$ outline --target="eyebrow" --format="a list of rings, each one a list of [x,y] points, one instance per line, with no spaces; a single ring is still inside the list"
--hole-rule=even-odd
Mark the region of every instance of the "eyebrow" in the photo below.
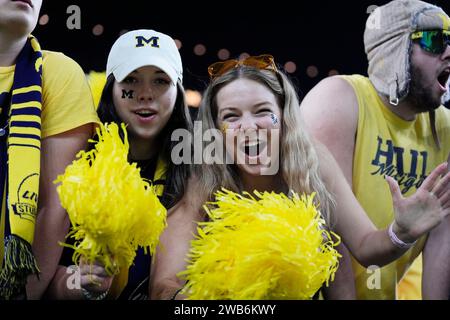
[[[258,103],[257,102],[254,106],[253,104],[253,108],[255,108],[267,105],[273,106],[273,104],[271,102],[267,101],[263,101]]]
[[[259,102],[253,105],[252,108],[257,108],[262,106],[266,106],[267,105],[272,106],[273,104],[268,101],[261,101],[263,102]],[[240,109],[241,108],[231,107],[226,107],[219,112],[219,117],[223,112],[230,111],[235,111]]]
[[[239,108],[233,107],[227,107],[223,109],[221,111],[220,109],[219,116],[223,113],[227,111],[234,111],[239,110]]]

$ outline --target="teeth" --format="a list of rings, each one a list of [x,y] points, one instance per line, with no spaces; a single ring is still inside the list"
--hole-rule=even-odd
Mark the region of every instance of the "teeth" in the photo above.
[[[250,142],[247,142],[247,143],[243,145],[241,150],[246,154],[250,156],[256,156],[260,154],[266,146],[266,142],[262,141],[254,141]]]
[[[140,115],[149,115],[154,113],[148,110],[143,110],[141,111],[137,111],[136,113]]]
[[[246,146],[251,147],[257,146],[259,143],[258,141],[253,141],[255,142],[250,142],[246,144]]]

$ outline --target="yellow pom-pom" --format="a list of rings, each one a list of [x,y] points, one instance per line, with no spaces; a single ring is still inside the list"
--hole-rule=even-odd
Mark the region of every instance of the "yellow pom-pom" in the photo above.
[[[106,78],[106,73],[104,72],[99,72],[91,71],[87,76],[87,78],[91,91],[93,97],[94,103],[95,108],[97,108],[107,79]]]
[[[190,263],[185,271],[178,275],[188,281],[182,292],[192,299],[311,299],[321,286],[334,278],[334,274],[338,267],[339,253],[333,248],[339,244],[340,238],[334,234],[336,241],[332,240],[332,235],[325,230],[325,223],[313,202],[314,195],[301,197],[295,194],[290,198],[283,194],[255,192],[256,198],[247,193],[243,196],[227,190],[216,193],[216,202],[212,202],[213,209],[205,208],[211,221],[200,223],[198,239],[193,240],[189,255]]]
[[[77,242],[74,247],[74,261],[78,261],[80,255],[84,256],[88,262],[98,261],[102,263],[109,274],[117,273],[120,268],[129,268],[134,259],[138,246],[142,246],[153,254],[160,236],[166,225],[166,210],[160,202],[155,193],[154,187],[140,177],[140,171],[135,164],[130,164],[127,160],[129,147],[125,127],[122,123],[124,141],[120,138],[118,124],[112,123],[97,129],[99,140],[94,149],[88,152],[82,151],[77,155],[77,160],[67,167],[64,174],[59,176],[55,182],[61,182],[57,189],[62,205],[68,212],[73,228],[70,234]]]

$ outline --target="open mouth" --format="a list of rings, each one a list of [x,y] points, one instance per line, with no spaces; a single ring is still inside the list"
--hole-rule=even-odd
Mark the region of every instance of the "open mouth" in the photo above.
[[[257,140],[259,141],[246,142],[241,148],[241,149],[246,155],[250,157],[254,157],[260,155],[262,151],[266,148],[267,144],[266,142]]]
[[[150,110],[137,110],[139,111],[135,111],[134,113],[143,118],[149,118],[156,114],[157,113]]]
[[[450,68],[446,68],[439,74],[438,78],[437,78],[439,83],[443,88],[447,88],[447,83],[450,76]]]

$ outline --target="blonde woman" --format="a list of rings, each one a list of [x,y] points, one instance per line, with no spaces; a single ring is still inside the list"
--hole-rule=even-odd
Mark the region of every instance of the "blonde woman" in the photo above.
[[[198,117],[205,132],[212,129],[222,131],[226,157],[235,159],[234,163],[204,163],[196,166],[196,180],[192,179],[186,195],[174,209],[169,218],[169,227],[161,238],[163,250],[158,253],[152,277],[153,297],[162,299],[176,296],[179,288],[183,286],[183,281],[177,278],[176,274],[185,269],[185,257],[195,230],[195,222],[203,219],[201,208],[204,201],[211,200],[215,191],[223,187],[240,192],[266,191],[308,193],[316,192],[321,211],[329,226],[339,234],[350,251],[363,265],[385,265],[400,257],[420,237],[439,224],[450,212],[450,197],[445,191],[449,188],[450,173],[439,179],[446,171],[446,164],[439,165],[428,177],[414,195],[408,198],[403,198],[396,182],[390,177],[385,177],[391,189],[396,218],[387,230],[377,230],[355,198],[338,165],[327,149],[308,136],[300,116],[299,103],[295,90],[285,75],[277,69],[272,56],[262,55],[241,61],[231,60],[214,64],[208,69],[212,80],[204,94],[204,98]],[[271,170],[278,161],[278,170]],[[211,142],[204,142],[205,146]]]

